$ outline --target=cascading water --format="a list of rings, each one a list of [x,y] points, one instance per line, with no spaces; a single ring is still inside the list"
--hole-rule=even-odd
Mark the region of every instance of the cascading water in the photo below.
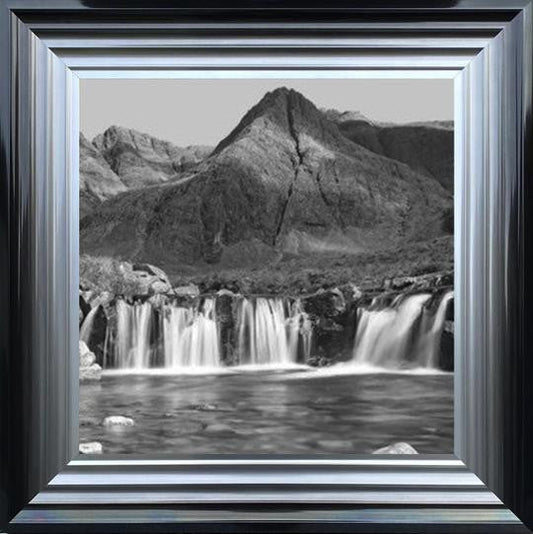
[[[238,351],[240,364],[263,365],[285,365],[297,362],[300,338],[302,339],[303,352],[305,359],[309,356],[312,332],[310,322],[302,308],[301,302],[297,300],[291,303],[285,302],[279,298],[261,298],[253,299],[244,298],[240,304],[238,324]]]
[[[122,299],[116,301],[116,321],[109,322],[104,345],[104,367],[120,369],[143,370],[157,367],[170,370],[193,369],[203,370],[231,365],[284,367],[291,364],[313,362],[311,356],[313,325],[298,298],[236,297],[229,311],[223,306],[217,318],[217,297],[205,297],[197,304],[176,302],[165,300],[129,303]],[[438,303],[431,294],[399,295],[388,305],[383,297],[376,298],[369,307],[358,309],[352,364],[373,367],[395,368],[414,367],[438,368],[440,340],[452,292],[447,292]],[[88,339],[96,313],[94,307],[81,325],[80,340]]]
[[[421,362],[425,362],[425,367],[434,368],[438,368],[439,345],[440,337],[442,333],[446,317],[447,308],[449,303],[453,297],[453,292],[450,291],[443,296],[440,302],[436,312],[433,317],[428,310],[424,309],[422,315],[422,320],[420,330],[420,335],[417,343],[416,352],[420,357]]]
[[[405,297],[399,296],[387,307],[380,308],[380,304],[374,300],[368,309],[360,308],[358,312],[358,321],[354,346],[353,363],[378,367],[393,368],[399,368],[409,363],[417,367],[436,368],[439,343],[444,323],[448,301],[453,297],[451,292],[444,295],[435,314],[424,307],[431,298],[431,294],[419,294]]]
[[[94,306],[88,313],[81,325],[79,336],[80,341],[82,341],[88,344],[92,332],[94,320],[99,307],[100,306]]]
[[[151,354],[150,345],[150,331],[152,315],[152,306],[149,302],[141,303],[129,304],[120,299],[116,303],[117,323],[117,332],[115,344],[115,367],[122,369],[147,369],[150,365],[150,358]]]
[[[215,312],[215,299],[206,299],[201,309],[186,308],[169,305],[164,305],[163,314],[164,366],[169,369],[190,368],[217,367],[221,365],[219,343],[219,338]]]

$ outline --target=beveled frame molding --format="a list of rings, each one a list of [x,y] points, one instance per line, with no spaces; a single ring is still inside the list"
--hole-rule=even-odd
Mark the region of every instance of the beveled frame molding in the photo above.
[[[0,476],[0,528],[12,532],[211,532],[288,530],[292,531],[401,532],[528,532],[520,520],[533,528],[533,390],[528,387],[533,375],[531,312],[532,283],[526,275],[530,270],[532,199],[532,0],[344,1],[238,1],[223,9],[213,0],[186,1],[0,0],[0,274]],[[406,76],[450,76],[456,80],[456,294],[455,455],[408,457],[222,457],[121,459],[77,457],[77,332],[78,238],[77,136],[78,77],[203,75],[260,72],[265,75],[292,71],[354,74],[398,72]]]

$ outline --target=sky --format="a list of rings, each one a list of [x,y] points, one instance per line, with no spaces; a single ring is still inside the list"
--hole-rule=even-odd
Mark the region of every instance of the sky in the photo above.
[[[332,108],[342,111],[358,111],[371,120],[401,123],[419,121],[453,119],[453,80],[447,79],[322,79],[80,79],[80,129],[90,140],[113,124],[134,129],[181,146],[200,144],[213,146],[230,133],[245,113],[268,92],[282,85],[299,91],[319,108]]]

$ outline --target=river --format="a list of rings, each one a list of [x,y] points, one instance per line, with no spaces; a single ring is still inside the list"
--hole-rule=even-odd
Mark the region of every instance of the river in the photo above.
[[[339,365],[319,370],[303,366],[283,369],[236,368],[203,374],[174,374],[157,371],[137,373],[106,371],[100,383],[80,384],[80,442],[97,441],[102,442],[104,453],[117,454],[141,454],[182,456],[201,454],[328,454],[354,453],[365,454],[396,441],[407,441],[421,453],[453,453],[453,375],[449,373],[419,371],[384,373]],[[133,418],[136,424],[131,427],[103,427],[103,418],[112,415],[121,415]]]

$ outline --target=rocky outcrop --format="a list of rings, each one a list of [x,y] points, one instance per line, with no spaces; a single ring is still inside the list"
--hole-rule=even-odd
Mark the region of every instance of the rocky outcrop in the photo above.
[[[304,309],[309,316],[313,329],[312,357],[309,363],[314,366],[322,366],[348,360],[352,357],[356,312],[355,303],[358,293],[351,288],[345,295],[339,288],[328,290],[320,290],[313,294],[302,299]]]
[[[430,239],[445,234],[444,216],[452,208],[452,195],[432,178],[413,171],[409,166],[374,153],[351,141],[308,100],[295,91],[281,88],[268,94],[249,111],[229,136],[220,143],[209,157],[190,170],[185,178],[136,191],[126,192],[104,202],[80,223],[81,248],[84,252],[153,262],[167,270],[194,266],[204,268],[213,265],[222,268],[267,265],[278,260],[280,252],[298,254],[310,252],[379,250],[405,243]],[[118,144],[125,154],[123,135],[109,134],[107,142],[103,139],[96,144],[109,155]],[[120,168],[110,165],[120,175]]]
[[[110,258],[92,257],[85,255],[80,258],[80,286],[85,287],[84,298],[90,303],[91,307],[109,302],[116,295],[125,295],[148,296],[156,294],[171,292],[172,288],[167,275],[162,269],[148,263],[133,263],[125,261],[120,261]]]
[[[83,341],[79,341],[79,382],[92,382],[101,380],[102,369],[100,365],[96,363],[96,356],[91,352]]]

